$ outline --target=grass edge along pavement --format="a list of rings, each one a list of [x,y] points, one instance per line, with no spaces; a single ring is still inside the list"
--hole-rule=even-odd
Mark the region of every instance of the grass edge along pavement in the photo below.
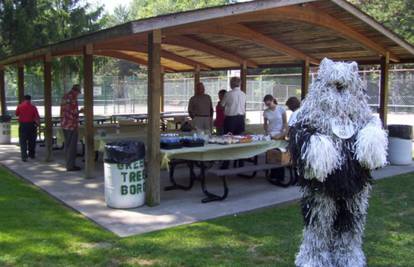
[[[33,185],[0,168],[0,266],[256,266],[292,266],[301,238],[302,222],[298,203],[292,203],[239,215],[235,215],[126,238],[120,238],[98,226],[51,197]],[[411,266],[414,262],[413,251],[414,243],[414,173],[376,181],[370,201],[364,248],[370,266]]]

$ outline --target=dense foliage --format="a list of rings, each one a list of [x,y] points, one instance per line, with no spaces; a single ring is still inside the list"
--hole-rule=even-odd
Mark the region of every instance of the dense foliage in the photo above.
[[[414,44],[414,1],[410,0],[386,0],[388,1],[380,0],[348,0],[352,3],[381,23],[385,26],[394,31],[411,43]]]

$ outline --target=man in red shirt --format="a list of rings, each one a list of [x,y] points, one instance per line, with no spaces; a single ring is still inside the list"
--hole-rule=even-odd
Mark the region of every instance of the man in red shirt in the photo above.
[[[81,169],[80,167],[76,166],[77,144],[78,140],[79,113],[83,111],[78,109],[78,97],[81,91],[80,86],[78,85],[73,85],[72,89],[62,97],[61,106],[61,126],[63,131],[64,137],[65,157],[66,161],[66,165],[67,171],[77,171]]]
[[[22,161],[26,162],[28,157],[28,156],[33,159],[35,158],[35,153],[37,132],[37,128],[40,124],[40,119],[37,108],[31,103],[31,95],[24,95],[24,101],[20,104],[19,104],[16,110],[16,115],[19,119],[19,139],[21,154]]]

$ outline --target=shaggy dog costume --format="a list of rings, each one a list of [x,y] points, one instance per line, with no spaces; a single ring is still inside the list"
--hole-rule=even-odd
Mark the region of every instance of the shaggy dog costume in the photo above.
[[[367,265],[362,248],[362,240],[368,204],[368,199],[371,186],[371,179],[370,170],[386,165],[387,147],[387,136],[379,119],[373,116],[367,103],[367,97],[358,74],[358,67],[356,63],[334,62],[325,58],[321,63],[317,78],[312,84],[309,92],[297,116],[297,121],[289,133],[292,160],[300,178],[299,182],[303,189],[302,210],[305,226],[303,233],[303,240],[296,258],[295,265],[302,267],[361,267]]]

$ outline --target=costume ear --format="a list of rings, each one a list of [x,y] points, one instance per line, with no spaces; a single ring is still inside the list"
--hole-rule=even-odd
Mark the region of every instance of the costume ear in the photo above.
[[[321,62],[319,68],[321,70],[325,70],[329,68],[329,66],[332,66],[334,62],[331,60],[325,57]]]
[[[352,72],[358,72],[359,71],[357,62],[353,61],[355,62],[353,62],[349,64]]]

